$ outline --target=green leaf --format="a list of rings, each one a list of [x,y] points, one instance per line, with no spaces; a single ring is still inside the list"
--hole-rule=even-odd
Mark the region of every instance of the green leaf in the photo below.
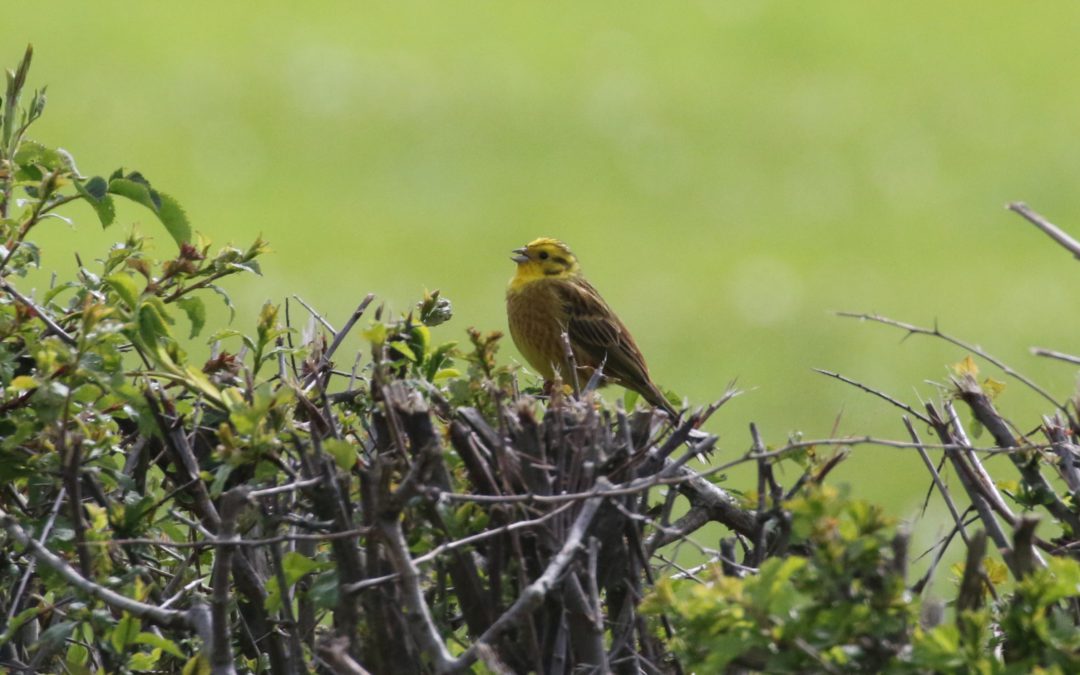
[[[186,663],[181,671],[182,675],[211,675],[212,668],[207,654],[201,652],[194,656]]]
[[[337,573],[332,570],[328,570],[319,574],[312,582],[307,592],[307,596],[315,606],[317,610],[329,610],[336,606],[339,594],[338,579]]]
[[[95,211],[104,229],[115,221],[115,206],[111,197],[107,194],[108,186],[105,180],[99,177],[95,177],[86,182],[78,181],[74,182],[76,190]]]
[[[129,308],[133,309],[137,308],[140,292],[132,275],[125,273],[115,273],[105,278],[105,282],[114,291]]]
[[[14,392],[19,392],[28,391],[37,387],[39,383],[34,377],[27,375],[21,375],[12,379],[8,386],[8,390]]]
[[[78,623],[74,621],[63,621],[52,626],[40,635],[38,642],[37,654],[51,655],[56,653],[64,644]]]
[[[277,577],[271,577],[265,584],[266,595],[264,602],[264,607],[265,611],[272,614],[278,612],[282,606],[282,594],[279,586]]]
[[[1024,586],[1028,587],[1036,584],[1043,585],[1041,601],[1048,606],[1067,598],[1080,595],[1080,563],[1070,558],[1051,557],[1047,562],[1047,568],[1037,572],[1034,578]]]
[[[69,645],[65,661],[68,667],[77,672],[81,672],[84,670],[81,667],[87,664],[89,657],[89,653],[87,649],[82,643],[77,642],[73,642]]]
[[[402,341],[394,341],[389,344],[391,349],[410,361],[416,362],[417,358],[416,355],[409,345]]]
[[[220,406],[225,406],[222,397],[221,392],[200,369],[189,365],[183,370],[188,379],[189,386]]]
[[[59,283],[54,286],[45,292],[42,297],[42,304],[47,305],[53,301],[60,293],[75,288],[82,288],[78,283],[71,281]]]
[[[439,383],[461,376],[461,372],[455,368],[445,368],[437,371],[431,379],[432,382]]]
[[[107,196],[99,202],[92,202],[91,204],[104,228],[112,224],[115,220],[115,207],[114,202],[111,197]]]
[[[386,325],[381,323],[374,323],[366,330],[362,331],[362,337],[371,343],[374,347],[381,347],[388,335],[388,329]]]
[[[214,284],[210,284],[206,287],[218,294],[222,299],[230,314],[229,320],[230,324],[235,318],[235,307],[232,302],[231,298],[225,290]]]
[[[222,329],[212,334],[207,338],[207,342],[211,343],[238,336],[242,337],[242,333],[238,330],[234,329]]]
[[[63,170],[68,168],[63,153],[33,141],[23,141],[14,155],[14,163],[22,167],[31,166],[41,166],[51,171]]]
[[[88,196],[97,201],[103,200],[107,196],[108,188],[108,183],[98,175],[83,183],[80,183],[84,188],[83,192]]]
[[[323,450],[330,454],[334,458],[335,462],[343,471],[347,471],[351,470],[358,460],[357,448],[345,441],[338,439],[328,439],[323,442]]]
[[[158,205],[151,195],[151,188],[144,182],[139,182],[125,178],[117,178],[110,181],[108,187],[108,192],[126,198],[142,205],[156,212],[158,209]]]
[[[320,565],[319,563],[297,552],[293,551],[284,555],[282,560],[283,570],[287,581],[290,585],[294,584],[307,574],[319,569]]]
[[[177,303],[186,314],[191,324],[191,330],[188,338],[194,338],[199,335],[206,322],[206,309],[204,303],[200,298],[193,296],[185,296],[178,299]]]
[[[235,467],[227,463],[223,463],[218,467],[213,481],[209,489],[211,496],[216,497],[220,496],[223,492],[228,478]]]
[[[457,371],[451,368],[443,368],[452,362],[452,356],[456,346],[456,342],[448,342],[438,346],[426,357],[424,366],[425,370],[425,377],[431,381],[436,381],[439,373],[449,370],[455,373],[453,376],[457,376]]]
[[[192,237],[191,228],[186,213],[178,201],[166,193],[157,192],[156,194],[160,201],[160,207],[156,214],[178,245],[190,242]]]
[[[149,652],[140,652],[132,655],[128,662],[128,667],[133,671],[145,671],[154,670],[161,656],[162,650],[158,647]]]
[[[11,622],[0,635],[0,645],[6,644],[22,626],[39,615],[47,611],[45,607],[35,606],[24,610],[12,618]]]
[[[758,576],[750,579],[745,586],[749,597],[753,605],[767,611],[774,616],[786,615],[798,600],[798,594],[791,582],[791,577],[808,564],[806,558],[791,557],[786,559],[776,558],[769,559],[761,566]]]
[[[251,272],[261,276],[261,268],[258,262],[254,260],[244,262],[229,262],[225,264],[226,267],[235,270],[245,272]]]
[[[154,212],[178,245],[190,242],[192,234],[185,212],[175,199],[150,187],[149,183],[136,172],[125,178],[115,178],[110,181],[108,189],[109,193],[124,197],[142,205]]]
[[[282,567],[286,583],[290,588],[294,585],[304,576],[320,569],[323,565],[294,551],[286,554],[282,560]],[[276,577],[272,577],[267,584],[267,595],[265,607],[268,612],[276,612],[281,608],[282,598],[281,590],[278,586]]]
[[[184,654],[174,642],[170,640],[148,632],[141,632],[134,638],[134,643],[144,645],[149,645],[153,647],[158,648],[178,658],[183,658]]]
[[[164,337],[168,337],[170,333],[165,319],[154,304],[150,303],[143,303],[138,309],[138,327],[140,336],[147,346],[151,346],[156,344],[159,338]]]
[[[109,639],[110,643],[116,652],[120,654],[124,653],[125,648],[128,644],[132,643],[139,634],[141,623],[139,619],[125,612],[123,617],[116,625],[110,634]]]

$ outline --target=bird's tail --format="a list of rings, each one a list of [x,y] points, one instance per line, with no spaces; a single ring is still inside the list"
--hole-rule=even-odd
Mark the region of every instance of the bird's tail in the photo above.
[[[649,403],[655,407],[659,408],[669,415],[672,425],[676,427],[682,423],[683,419],[683,415],[672,405],[655,384],[649,382],[648,392],[639,392]],[[697,443],[711,437],[709,434],[697,428],[689,429],[687,440],[687,444],[692,447]],[[706,456],[710,451],[706,450]]]
[[[669,415],[673,423],[678,423],[681,419],[682,415],[674,407],[654,383],[649,382],[646,388],[639,392],[649,403],[655,407],[659,408]]]

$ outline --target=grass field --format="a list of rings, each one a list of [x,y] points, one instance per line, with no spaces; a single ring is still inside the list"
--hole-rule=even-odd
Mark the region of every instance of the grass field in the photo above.
[[[1076,369],[1037,360],[1026,351],[1033,344],[1076,352],[1076,262],[1002,206],[1020,198],[1080,234],[1080,86],[1075,32],[1080,6],[1065,2],[750,3],[350,3],[124,3],[111,1],[11,5],[0,23],[0,58],[13,65],[28,41],[37,48],[32,83],[50,85],[49,109],[35,132],[39,140],[70,149],[87,175],[134,167],[184,203],[196,227],[216,241],[243,244],[262,232],[277,252],[264,263],[265,278],[233,280],[241,327],[249,327],[261,303],[298,293],[339,323],[369,290],[404,312],[425,288],[441,288],[455,303],[456,319],[438,332],[441,339],[464,339],[464,327],[504,328],[503,288],[512,271],[507,251],[539,235],[558,236],[573,245],[590,277],[636,334],[658,381],[700,404],[719,396],[734,377],[747,392],[716,417],[725,459],[749,447],[748,422],[756,421],[771,444],[798,430],[810,437],[868,433],[903,438],[896,410],[812,371],[811,366],[840,371],[914,403],[933,396],[962,352],[937,342],[833,317],[832,310],[872,311],[943,329],[982,345],[1065,399],[1074,389]],[[912,513],[928,483],[917,457],[902,451],[863,447],[836,476],[903,516]],[[92,258],[129,225],[102,233],[87,210],[72,231],[55,221],[44,239],[47,267],[71,274],[75,251]],[[999,404],[1031,428],[1048,406],[1011,381]],[[173,244],[149,221],[163,251]],[[131,208],[122,223],[145,217]]]

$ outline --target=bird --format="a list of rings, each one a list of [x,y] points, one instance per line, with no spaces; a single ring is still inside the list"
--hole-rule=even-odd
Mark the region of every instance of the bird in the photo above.
[[[566,244],[554,238],[542,237],[512,251],[517,270],[509,283],[506,296],[508,321],[512,340],[526,360],[544,379],[548,387],[557,375],[565,382],[570,382],[572,377],[562,337],[566,333],[579,373],[579,381],[588,381],[599,368],[604,379],[636,392],[652,405],[665,411],[674,422],[681,417],[650,377],[646,361],[628,329],[598,292],[586,279],[577,258]]]

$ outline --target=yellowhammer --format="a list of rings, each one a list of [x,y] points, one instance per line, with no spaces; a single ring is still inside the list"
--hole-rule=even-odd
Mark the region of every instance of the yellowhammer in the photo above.
[[[517,269],[507,291],[507,309],[510,332],[518,349],[535,370],[550,384],[557,371],[564,382],[571,382],[571,376],[561,336],[566,332],[582,383],[589,379],[597,368],[601,368],[605,379],[637,392],[650,403],[665,410],[673,420],[680,417],[650,378],[645,360],[627,328],[582,274],[577,259],[566,244],[552,238],[539,238],[522,248],[513,251]]]

